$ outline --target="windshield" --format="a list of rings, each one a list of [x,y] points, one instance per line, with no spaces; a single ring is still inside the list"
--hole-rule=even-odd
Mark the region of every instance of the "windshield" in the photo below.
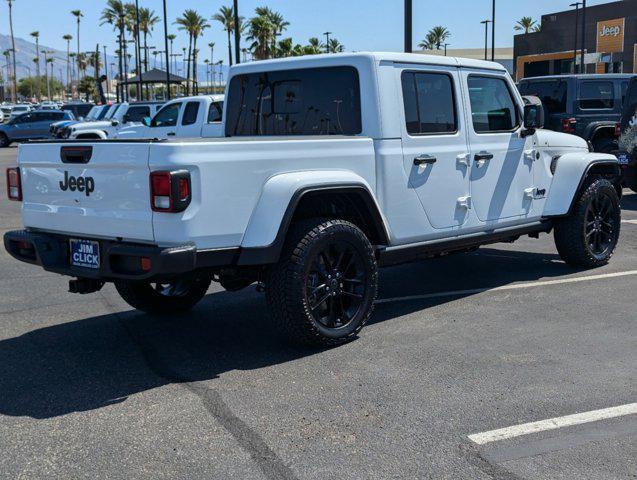
[[[101,106],[96,108],[98,108],[98,110],[96,116],[96,120],[98,121],[103,119],[108,112],[110,108],[109,106]]]
[[[94,106],[96,107],[91,108],[91,109],[86,116],[86,119],[89,120],[94,120],[97,116],[98,112],[99,114],[100,107]]]
[[[107,120],[111,119],[115,114],[121,105],[122,104],[115,104],[111,106],[108,112],[105,116],[104,119]]]

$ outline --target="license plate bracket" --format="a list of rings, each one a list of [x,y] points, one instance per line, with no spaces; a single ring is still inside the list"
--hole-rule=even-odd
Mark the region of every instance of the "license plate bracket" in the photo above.
[[[91,240],[79,239],[69,239],[70,255],[70,262],[72,266],[95,269],[100,269],[100,249],[99,242]]]

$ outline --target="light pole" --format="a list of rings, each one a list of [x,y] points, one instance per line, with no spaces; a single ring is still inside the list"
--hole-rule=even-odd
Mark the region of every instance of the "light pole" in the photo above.
[[[492,0],[492,41],[491,62],[495,61],[495,28],[496,24],[495,20],[496,16],[496,0]]]
[[[136,65],[138,80],[137,89],[138,93],[137,98],[143,100],[142,80],[141,59],[140,32],[139,4],[138,0],[135,0],[135,8],[136,20],[135,33],[136,55]]]
[[[449,43],[445,43],[444,46],[444,56],[447,56],[447,48],[450,44]]]
[[[484,61],[488,60],[488,26],[490,22],[491,24],[491,20],[484,20],[480,23],[485,25],[485,34],[484,53]]]
[[[582,30],[581,53],[581,68],[580,73],[586,73],[585,64],[585,57],[586,33],[586,0],[582,0]]]
[[[412,0],[405,0],[404,13],[404,49],[405,53],[412,53],[412,27],[413,7]]]
[[[241,27],[240,22],[240,18],[238,10],[238,0],[233,1],[234,22],[235,28],[234,27],[235,42],[235,56],[236,64],[240,64],[240,58],[241,54],[240,47]]]
[[[163,0],[164,27],[164,32],[166,63],[166,100],[171,100],[170,83],[170,64],[168,40],[168,24],[167,13],[166,0]]]
[[[48,54],[55,53],[52,51],[43,50],[40,52],[44,54],[45,64],[45,75],[47,91],[47,97],[50,102],[51,99],[50,90],[50,86],[48,70]]]
[[[326,31],[328,32],[324,32],[324,34],[326,37],[326,53],[330,53],[329,46],[329,44],[330,38],[329,38],[332,33],[333,32]]]
[[[574,41],[573,64],[573,73],[576,74],[577,72],[577,50],[578,40],[579,18],[579,7],[583,4],[580,2],[576,2],[569,5],[572,7],[575,7],[575,30]]]

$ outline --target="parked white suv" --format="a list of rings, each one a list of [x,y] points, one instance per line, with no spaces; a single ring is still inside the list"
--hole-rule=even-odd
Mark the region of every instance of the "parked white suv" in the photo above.
[[[184,138],[189,137],[214,138],[223,136],[222,114],[224,95],[203,95],[197,96],[180,98],[167,102],[147,124],[133,126],[121,129],[117,134],[117,138],[127,139],[154,138],[160,139],[174,137]]]
[[[72,125],[69,127],[66,138],[71,139],[85,140],[92,139],[107,139],[116,137],[119,130],[127,126],[142,125],[145,118],[152,117],[164,103],[158,102],[136,102],[134,103],[125,103],[115,104],[110,107],[111,109],[102,121],[84,122]]]
[[[89,294],[112,281],[123,298],[136,309],[169,316],[193,307],[206,293],[212,279],[231,291],[259,282],[263,286],[275,320],[294,340],[331,346],[354,338],[369,318],[377,295],[379,266],[425,258],[553,231],[560,256],[569,264],[590,269],[608,263],[617,245],[620,229],[618,166],[615,156],[588,152],[586,141],[574,136],[542,130],[541,108],[533,104],[525,105],[505,69],[494,63],[445,57],[388,53],[361,53],[317,56],[247,63],[231,69],[224,112],[225,138],[58,143],[54,141],[20,146],[17,168],[8,170],[8,196],[21,201],[24,230],[4,233],[5,248],[16,258],[71,277],[70,291]]]

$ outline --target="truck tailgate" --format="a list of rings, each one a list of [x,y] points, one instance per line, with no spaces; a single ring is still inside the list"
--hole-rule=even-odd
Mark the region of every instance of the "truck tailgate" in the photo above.
[[[21,171],[23,194],[22,216],[25,227],[43,230],[96,237],[113,238],[120,237],[124,240],[150,242],[154,240],[149,194],[149,170],[148,163],[149,143],[143,142],[128,143],[124,142],[66,143],[26,143],[19,147],[18,162]]]

